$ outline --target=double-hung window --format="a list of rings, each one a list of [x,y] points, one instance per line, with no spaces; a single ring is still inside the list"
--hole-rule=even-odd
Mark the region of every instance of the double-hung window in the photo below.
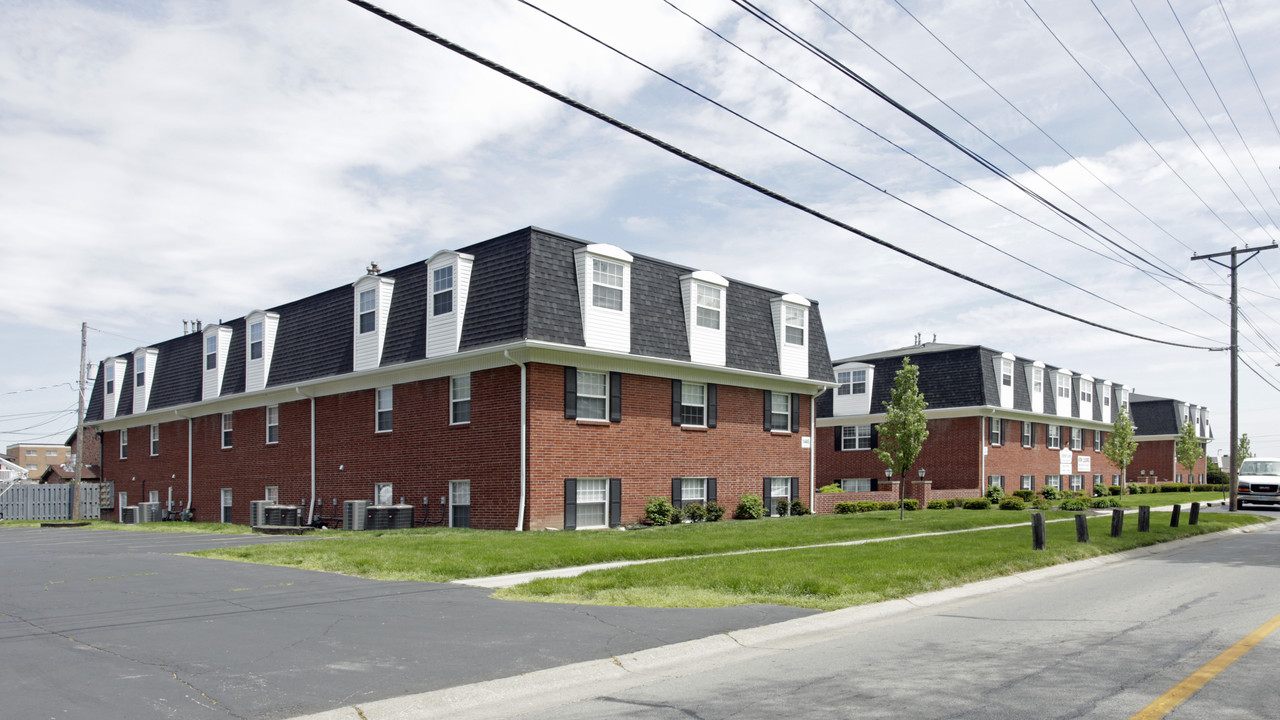
[[[681,424],[688,426],[705,426],[707,417],[706,408],[707,401],[706,394],[706,386],[702,384],[683,382],[681,386]]]
[[[989,444],[995,446],[1002,445],[1003,441],[1004,420],[992,417],[988,418],[989,434]]]
[[[784,338],[786,343],[796,345],[803,345],[805,341],[804,339],[805,329],[805,315],[804,310],[788,305],[784,307],[784,317],[785,333]]]
[[[454,269],[451,264],[434,270],[432,274],[432,314],[436,316],[447,314],[453,311]]]
[[[623,264],[597,258],[592,258],[592,306],[621,311],[623,307]]]
[[[606,526],[608,493],[608,480],[604,478],[578,478],[577,483],[576,512],[576,524],[577,528],[596,527],[602,527]]]
[[[721,288],[698,283],[696,287],[696,324],[701,327],[717,330],[721,328]]]
[[[1061,476],[1055,474],[1053,475],[1046,475],[1045,482],[1045,486],[1052,487],[1057,490],[1061,490]]]
[[[146,355],[139,355],[136,359],[136,365],[135,369],[136,377],[136,387],[145,387],[146,367]]]
[[[1021,426],[1021,443],[1023,447],[1032,447],[1034,442],[1033,435],[1033,423],[1029,421],[1022,421]]]
[[[836,393],[840,395],[865,394],[866,390],[866,370],[855,370],[851,371],[842,371],[837,374],[837,381],[839,385]]]
[[[251,360],[256,360],[263,357],[263,322],[257,322],[250,325],[249,330],[249,355]]]
[[[773,392],[771,399],[771,429],[777,431],[789,431],[790,427],[791,408],[790,405],[791,398],[789,394],[780,392]]]
[[[393,395],[392,388],[386,387],[384,388],[378,388],[375,392],[376,397],[375,408],[375,432],[381,433],[390,432],[392,428]]]
[[[843,479],[839,480],[842,491],[847,492],[868,492],[872,491],[872,482],[870,478],[859,478],[857,479]]]
[[[608,378],[606,373],[578,370],[577,375],[577,418],[591,420],[608,420]]]
[[[210,335],[205,340],[205,370],[214,370],[217,366],[217,339],[216,335]]]
[[[224,449],[233,448],[233,413],[223,413],[221,417],[221,447]]]
[[[107,395],[114,394],[114,381],[115,373],[114,364],[107,364],[105,370],[106,374],[105,379],[106,386],[105,391]]]
[[[687,507],[694,504],[701,505],[705,505],[707,501],[707,482],[706,478],[682,478],[680,483],[681,487],[681,507]]]
[[[1061,426],[1050,424],[1052,425],[1047,425],[1047,449],[1061,449]]]
[[[272,444],[278,443],[279,437],[279,409],[277,405],[266,406],[265,412],[266,416],[266,444]]]
[[[1020,490],[1034,490],[1034,475],[1020,475]]]
[[[1083,447],[1083,429],[1078,427],[1073,427],[1070,429],[1071,447],[1072,451],[1080,451]]]
[[[450,378],[450,424],[462,424],[470,422],[471,387],[470,375],[464,375]]]
[[[1013,361],[1006,358],[1001,358],[1001,384],[1006,387],[1012,387],[1013,383]]]
[[[999,487],[1002,491],[1004,488],[1004,483],[1005,479],[1003,475],[988,475],[988,487]]]
[[[1100,430],[1093,430],[1093,448],[1095,452],[1101,452],[1104,441],[1104,431]]]
[[[150,427],[150,456],[159,456],[159,424],[152,424]]]
[[[790,502],[791,481],[789,477],[773,477],[769,479],[770,488],[771,506],[765,509],[768,514],[774,516],[779,515],[778,506],[780,500]],[[789,508],[788,510],[780,514],[785,514],[789,513]]]
[[[364,334],[376,330],[376,306],[377,294],[375,289],[369,289],[360,292],[359,297],[359,333]]]
[[[1079,491],[1083,489],[1084,475],[1082,474],[1074,474],[1070,476],[1070,490],[1075,491]]]
[[[119,454],[121,460],[126,460],[128,457],[128,428],[123,428],[119,434],[120,439],[119,446]]]
[[[872,429],[870,425],[863,425],[859,426],[842,426],[842,450],[866,450],[872,448]]]
[[[1093,486],[1096,488],[1102,487],[1104,483],[1104,474],[1093,474]]]
[[[1036,396],[1041,396],[1044,391],[1044,369],[1039,367],[1034,367],[1032,371],[1032,393]]]
[[[1071,397],[1071,379],[1069,375],[1059,373],[1057,376],[1057,397],[1062,400],[1070,401]]]
[[[1093,398],[1092,391],[1092,384],[1085,380],[1082,379],[1080,393],[1080,401],[1083,403],[1091,403]]]

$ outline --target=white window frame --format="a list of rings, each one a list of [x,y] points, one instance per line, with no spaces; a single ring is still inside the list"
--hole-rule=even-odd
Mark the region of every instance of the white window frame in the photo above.
[[[264,326],[264,322],[261,321],[250,324],[249,329],[249,360],[257,360],[263,358]]]
[[[152,424],[150,427],[150,455],[154,457],[159,455],[159,424]]]
[[[1111,397],[1109,391],[1102,392],[1102,404],[1104,408],[1110,408],[1111,402]]]
[[[619,262],[596,257],[592,257],[592,306],[621,312],[624,308],[624,265]]]
[[[852,370],[841,371],[837,373],[837,381],[839,385],[837,392],[838,395],[856,395],[865,394],[866,390],[866,369]]]
[[[455,480],[449,482],[449,527],[454,527],[454,519],[453,508],[463,506],[470,507],[471,503],[470,480]]]
[[[1005,423],[1003,419],[995,417],[988,417],[988,444],[992,446],[1002,446],[1004,443],[1004,427]]]
[[[266,486],[264,493],[264,500],[275,505],[279,503],[279,486]]]
[[[114,394],[115,370],[113,361],[106,364],[105,371],[105,393],[109,395]]]
[[[1034,475],[1025,474],[1020,476],[1020,490],[1034,490]]]
[[[278,444],[279,440],[279,405],[272,405],[265,408],[265,440],[266,444]]]
[[[805,342],[806,321],[805,312],[802,308],[784,304],[783,312],[784,324],[784,343],[792,345],[803,346]]]
[[[450,425],[456,425],[469,424],[471,408],[471,375],[454,376],[450,378]]]
[[[1063,373],[1056,373],[1056,393],[1058,398],[1069,401],[1072,397],[1071,382],[1071,376]]]
[[[870,492],[872,487],[872,478],[852,478],[850,479],[842,479],[839,481],[842,491],[847,492]]]
[[[220,510],[219,521],[223,523],[230,523],[229,514],[228,510],[233,507],[233,488],[222,488],[220,492]]]
[[[1104,441],[1104,431],[1097,429],[1093,430],[1093,448],[1095,452],[1101,452]]]
[[[872,449],[872,431],[870,425],[842,426],[842,450],[849,451],[864,450],[868,450]]]
[[[1079,491],[1083,489],[1084,479],[1084,474],[1072,474],[1070,477],[1070,491]]]
[[[1081,403],[1092,403],[1093,396],[1092,387],[1092,383],[1082,380],[1080,387],[1080,399]]]
[[[1053,474],[1045,475],[1045,486],[1052,487],[1055,489],[1060,491],[1062,488],[1061,475]]]
[[[376,331],[377,327],[377,288],[371,288],[360,292],[358,296],[358,334],[364,334]]]
[[[453,265],[445,265],[432,271],[431,311],[433,316],[440,316],[454,312],[454,295],[455,277]],[[447,308],[440,307],[447,303]]]
[[[1061,449],[1061,426],[1054,424],[1048,424],[1046,436],[1046,449]]]
[[[687,427],[706,427],[707,417],[707,393],[706,384],[681,382],[681,425]]]
[[[685,477],[681,479],[681,507],[687,507],[692,504],[702,505],[705,506],[707,502],[707,478],[703,477]]]
[[[393,428],[393,414],[394,400],[392,387],[375,388],[375,433],[390,433]]]
[[[1006,387],[1013,387],[1013,382],[1014,365],[1013,361],[1007,358],[1001,358],[1001,384]]]
[[[1033,367],[1032,372],[1032,391],[1034,395],[1043,396],[1044,388],[1044,368],[1038,367]]]
[[[1032,447],[1034,438],[1033,437],[1033,430],[1034,426],[1032,422],[1023,420],[1021,423],[1021,443],[1022,447]]]
[[[1097,473],[1093,473],[1093,483],[1095,487],[1103,486],[1105,483],[1105,479],[1103,474]]]
[[[576,527],[580,529],[608,527],[608,506],[609,502],[608,489],[609,483],[608,478],[578,478],[576,484]],[[598,507],[599,522],[594,522],[595,517],[584,518],[584,508],[594,516]]]
[[[702,283],[695,283],[695,321],[697,326],[719,331],[722,326],[722,288]]]
[[[389,505],[394,504],[395,500],[394,495],[394,484],[389,482],[374,483],[373,504],[378,505]],[[384,495],[386,500],[384,503]]]
[[[771,430],[777,432],[789,432],[791,425],[790,419],[791,417],[791,397],[789,393],[773,392],[771,399]],[[779,417],[783,418],[781,424],[779,422]],[[780,398],[782,407],[780,408]]]
[[[577,370],[576,415],[578,419],[584,420],[607,421],[609,417],[609,373],[592,371]],[[598,401],[599,413],[593,411],[594,402],[584,402],[584,400],[591,401]],[[595,393],[597,386],[599,393]]]
[[[990,487],[998,485],[1002,490],[1004,489],[1005,477],[1004,475],[989,475],[987,479],[987,487]]]
[[[124,428],[120,430],[119,437],[119,459],[124,460],[128,460],[128,428]]]
[[[222,413],[221,418],[221,449],[230,449],[233,447],[234,435],[233,413]]]
[[[214,370],[217,368],[218,342],[216,333],[206,336],[205,341],[205,370]]]
[[[146,355],[139,354],[135,360],[135,371],[136,387],[144,387],[147,369],[146,362]]]
[[[1070,436],[1071,450],[1076,451],[1081,451],[1083,448],[1083,429],[1079,427],[1072,427],[1071,429]]]
[[[774,476],[769,478],[770,482],[771,492],[770,503],[771,507],[766,508],[767,515],[772,516],[778,516],[776,509],[776,504],[779,499],[786,498],[788,503],[793,499],[790,497],[791,483],[791,477]],[[780,485],[783,489],[782,494],[777,493]]]

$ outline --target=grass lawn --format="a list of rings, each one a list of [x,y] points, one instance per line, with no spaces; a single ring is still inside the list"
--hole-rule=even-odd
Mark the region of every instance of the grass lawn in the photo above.
[[[1089,521],[1091,544],[1076,543],[1074,522],[1047,524],[1047,551],[1031,550],[1031,529],[1024,527],[995,529],[987,532],[894,540],[866,545],[807,549],[737,556],[683,560],[591,572],[574,578],[540,580],[496,592],[498,598],[568,603],[660,607],[711,607],[759,603],[769,603],[828,610],[910,596],[976,581],[1175,539],[1260,522],[1258,517],[1245,514],[1202,514],[1198,526],[1187,526],[1185,513],[1180,528],[1168,528],[1170,513],[1153,513],[1150,533],[1137,533],[1137,516],[1127,516],[1121,539],[1109,537],[1110,516],[1095,517]]]
[[[1157,493],[1114,496],[1120,499],[1122,506],[1126,508],[1134,508],[1142,505],[1157,507],[1179,504],[1188,506],[1193,502],[1225,502],[1228,498],[1224,493],[1212,492],[1177,492],[1173,493]],[[1183,507],[1184,514],[1190,507]]]
[[[134,524],[126,524],[92,519],[87,526],[91,529],[106,529],[128,531],[181,533],[244,534],[252,532],[248,526],[217,523],[187,522],[161,522]],[[42,522],[74,522],[69,520],[61,521],[5,520],[0,523],[0,528],[9,527],[39,527]]]
[[[781,548],[1030,522],[1030,513],[998,510],[974,511],[953,509],[909,512],[901,522],[897,511],[681,525],[633,531],[517,532],[433,528],[395,531],[325,532],[325,537],[312,541],[213,549],[193,553],[200,556],[302,568],[388,580],[443,581],[615,561],[694,556],[756,549]],[[1047,519],[1072,516],[1067,512],[1048,512]]]

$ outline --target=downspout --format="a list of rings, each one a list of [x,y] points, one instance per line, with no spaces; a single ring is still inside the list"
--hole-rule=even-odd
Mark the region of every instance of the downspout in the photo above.
[[[307,524],[310,525],[313,521],[314,509],[316,505],[316,424],[315,401],[314,395],[306,395],[299,387],[295,387],[295,392],[301,396],[309,398],[310,402],[310,494],[308,502]]]
[[[192,479],[193,471],[193,447],[192,442],[193,434],[192,425],[193,421],[191,417],[182,415],[180,412],[175,410],[174,413],[177,417],[188,420],[187,475],[187,488],[186,511],[190,513],[193,493],[193,483]]]
[[[980,474],[978,480],[978,489],[980,497],[985,497],[986,485],[985,487],[986,479],[985,462],[987,454],[986,437],[986,421],[983,420],[990,416],[979,413],[979,438],[980,460]],[[990,415],[993,416],[994,412]]]
[[[811,394],[810,423],[810,451],[809,455],[810,469],[810,495],[808,504],[811,510],[815,507],[816,495],[816,449],[817,445],[816,434],[816,399],[830,389],[824,386],[816,389],[815,393]]]
[[[504,350],[504,356],[511,362],[518,365],[521,369],[520,406],[520,492],[518,517],[515,531],[524,531],[524,517],[526,510],[527,482],[527,374],[527,368],[526,364],[515,360],[511,355],[509,350]]]

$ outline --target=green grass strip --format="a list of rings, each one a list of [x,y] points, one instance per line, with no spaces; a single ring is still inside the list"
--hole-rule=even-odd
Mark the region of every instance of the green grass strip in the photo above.
[[[207,522],[158,522],[134,524],[122,524],[109,521],[91,520],[85,529],[172,533],[235,534],[247,534],[251,532],[250,526]],[[68,520],[49,521],[27,520],[4,520],[0,525],[0,529],[8,527],[40,527],[43,522],[73,522]]]

